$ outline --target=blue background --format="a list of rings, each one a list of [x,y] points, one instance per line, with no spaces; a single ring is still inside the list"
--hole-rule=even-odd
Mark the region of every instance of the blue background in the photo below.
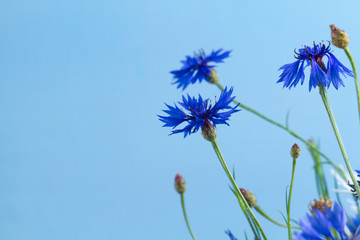
[[[191,85],[183,92],[171,84],[172,78],[169,71],[180,68],[180,60],[202,47],[208,54],[212,49],[223,48],[233,50],[231,57],[216,67],[223,85],[234,86],[234,93],[241,102],[282,123],[290,110],[290,127],[306,139],[312,137],[321,142],[321,149],[337,163],[343,162],[329,121],[317,90],[308,92],[308,70],[305,84],[289,91],[277,83],[280,66],[294,61],[293,50],[314,41],[330,40],[330,23],[347,31],[351,38],[349,47],[358,64],[360,60],[359,3],[355,1],[207,1],[14,1],[0,2],[0,239],[9,240],[20,239],[190,239],[180,208],[180,199],[173,186],[175,174],[180,172],[189,186],[185,196],[189,219],[198,239],[229,239],[223,232],[229,228],[241,240],[245,231],[250,232],[234,197],[228,188],[229,183],[209,143],[198,133],[185,139],[180,135],[168,136],[170,129],[163,127],[157,116],[165,107],[164,102],[171,104],[181,99],[182,94],[201,94],[205,97],[219,96],[219,90],[213,85],[206,83]],[[281,221],[281,214],[285,209],[285,191],[290,182],[291,166],[290,148],[296,140],[287,133],[273,126],[244,110],[232,116],[229,127],[220,125],[218,129],[218,140],[228,165],[235,168],[238,184],[256,194],[259,204],[268,214]],[[359,124],[353,79],[347,78],[346,87],[336,91],[332,86],[329,90],[329,97],[353,167],[359,168]],[[292,204],[292,217],[297,220],[308,212],[308,202],[318,197],[314,183],[312,158],[304,145],[299,143],[302,153],[298,161]],[[276,227],[259,216],[261,222],[270,239],[286,239],[287,230]],[[351,67],[343,51],[333,46],[334,53],[346,66]]]

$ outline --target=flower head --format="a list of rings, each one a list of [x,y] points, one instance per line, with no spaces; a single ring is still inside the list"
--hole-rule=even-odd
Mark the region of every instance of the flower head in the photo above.
[[[174,134],[184,132],[184,137],[193,133],[197,132],[201,128],[203,132],[209,129],[213,130],[217,124],[224,124],[229,125],[227,122],[232,113],[240,111],[236,109],[236,105],[233,109],[230,105],[235,97],[231,97],[232,91],[233,93],[233,88],[228,89],[226,87],[221,93],[218,101],[216,101],[214,105],[212,105],[210,99],[203,100],[201,96],[197,99],[188,95],[187,98],[184,95],[182,98],[182,102],[178,102],[184,109],[180,109],[175,103],[175,107],[170,106],[166,104],[169,110],[162,110],[170,116],[159,116],[160,120],[165,123],[162,127],[170,127],[175,128],[179,125],[185,122],[187,125],[181,129],[173,130],[171,134]],[[220,111],[228,109],[228,111]]]
[[[212,51],[210,55],[206,55],[204,51],[200,50],[194,57],[186,56],[186,60],[180,61],[183,65],[181,69],[172,71],[169,73],[173,74],[175,79],[174,84],[177,84],[177,88],[181,88],[181,86],[183,90],[190,84],[194,84],[198,79],[200,83],[202,80],[206,80],[210,82],[216,83],[217,79],[216,80],[217,74],[214,69],[215,65],[209,65],[210,62],[217,63],[223,62],[223,59],[229,57],[231,51],[223,51],[223,49],[219,49],[216,51]]]
[[[301,233],[295,233],[295,240],[310,239],[318,240],[325,239],[329,239],[333,240],[338,239],[339,235],[343,239],[348,239],[345,234],[346,222],[346,217],[345,210],[343,210],[337,202],[334,202],[332,209],[325,205],[323,211],[318,209],[314,208],[312,214],[308,214],[305,218],[298,221],[302,231]]]
[[[283,65],[279,70],[283,71],[280,76],[280,78],[276,83],[282,82],[284,83],[283,87],[287,87],[290,89],[296,86],[300,80],[302,85],[305,77],[304,70],[305,68],[310,65],[311,69],[309,85],[309,92],[313,88],[315,88],[319,83],[328,88],[332,83],[335,88],[338,89],[340,85],[345,85],[340,77],[340,73],[344,76],[354,77],[354,73],[343,65],[331,52],[330,43],[327,47],[324,43],[315,44],[314,42],[314,47],[305,46],[298,51],[300,52],[295,52],[297,61],[292,63]],[[325,68],[325,64],[323,61],[323,57],[327,56],[327,65]]]

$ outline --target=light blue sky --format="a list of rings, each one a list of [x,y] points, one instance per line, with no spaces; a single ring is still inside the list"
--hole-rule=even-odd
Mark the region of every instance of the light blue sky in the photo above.
[[[179,196],[174,190],[173,181],[176,173],[182,173],[189,187],[185,195],[189,218],[198,239],[228,239],[223,231],[229,228],[240,240],[249,229],[228,186],[228,182],[209,143],[198,133],[185,139],[180,135],[168,136],[170,129],[163,128],[157,116],[165,106],[181,99],[182,94],[201,94],[205,97],[219,96],[218,88],[207,83],[192,85],[183,92],[171,84],[172,78],[168,71],[180,68],[180,60],[202,47],[207,53],[213,49],[222,48],[233,50],[231,57],[217,67],[223,85],[233,86],[237,99],[276,120],[284,123],[287,112],[290,111],[290,127],[306,139],[312,137],[321,142],[321,149],[337,163],[342,163],[341,155],[317,90],[308,93],[308,71],[305,85],[289,91],[277,83],[280,66],[294,61],[293,50],[314,41],[330,40],[330,23],[348,31],[351,38],[349,48],[360,65],[359,1],[342,1],[168,1],[14,1],[0,2],[0,126],[0,238],[6,240],[75,239],[168,239],[179,240],[190,239],[182,215]],[[230,127],[219,125],[218,140],[228,165],[236,169],[238,184],[256,194],[260,207],[281,222],[281,212],[285,209],[285,190],[290,181],[291,161],[289,150],[295,139],[244,110],[231,117]],[[359,137],[360,131],[356,108],[354,82],[348,77],[345,88],[329,89],[329,97],[352,164],[356,168],[360,167]],[[299,144],[303,152],[298,161],[293,198],[292,217],[298,219],[306,214],[309,201],[317,197],[310,155],[303,144]],[[276,227],[259,217],[270,239],[286,239],[286,230]],[[335,54],[346,66],[350,65],[343,51],[333,48]]]

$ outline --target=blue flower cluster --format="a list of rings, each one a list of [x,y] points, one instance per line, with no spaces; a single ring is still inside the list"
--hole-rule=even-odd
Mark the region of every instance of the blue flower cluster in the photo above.
[[[300,220],[299,222],[302,232],[294,234],[294,240],[324,240],[322,239],[331,240],[353,240],[360,239],[360,221],[359,216],[347,222],[346,214],[344,209],[342,209],[338,203],[334,202],[332,209],[324,205],[324,210],[314,209],[312,214],[308,214],[305,218]]]
[[[314,42],[314,47],[306,46],[298,50],[300,51],[298,52],[295,51],[296,56],[295,56],[298,60],[292,63],[283,65],[279,70],[283,70],[277,83],[282,82],[285,84],[283,86],[288,88],[295,87],[300,80],[302,85],[305,77],[304,70],[307,66],[311,65],[311,69],[309,85],[309,92],[313,88],[315,88],[319,83],[328,88],[332,83],[335,88],[338,89],[340,85],[344,85],[344,83],[340,77],[340,73],[344,76],[354,77],[354,73],[343,65],[331,52],[330,43],[327,47],[324,43],[316,44]],[[325,63],[323,61],[323,56],[327,56],[327,67],[325,67]]]
[[[162,127],[170,127],[175,128],[179,125],[185,122],[188,124],[182,129],[173,130],[171,134],[179,133],[184,132],[184,137],[193,133],[197,132],[200,128],[204,128],[206,124],[210,124],[214,126],[214,127],[218,124],[224,124],[229,125],[227,122],[232,113],[240,111],[236,109],[237,106],[233,107],[229,106],[235,97],[232,97],[233,88],[228,89],[226,87],[221,93],[219,100],[212,106],[210,99],[203,100],[201,96],[197,99],[188,95],[187,98],[184,95],[182,98],[182,102],[178,103],[185,109],[183,110],[176,105],[173,107],[166,104],[169,110],[162,110],[169,115],[167,116],[159,116],[160,120],[165,123]],[[229,110],[224,112],[219,112],[223,110]]]
[[[175,80],[174,84],[178,84],[177,88],[182,88],[184,90],[190,83],[193,84],[197,81],[201,82],[203,80],[209,81],[210,74],[214,67],[216,66],[208,64],[212,62],[215,63],[219,63],[221,62],[230,55],[231,51],[223,51],[223,49],[219,49],[216,51],[212,51],[210,55],[207,56],[203,50],[200,50],[194,57],[186,56],[186,60],[180,62],[183,64],[182,69],[169,72],[174,75]]]

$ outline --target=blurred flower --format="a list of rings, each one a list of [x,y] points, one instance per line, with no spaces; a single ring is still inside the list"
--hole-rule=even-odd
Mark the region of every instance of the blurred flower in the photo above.
[[[358,196],[357,196],[356,192],[355,185],[350,183],[350,181],[348,181],[348,185],[351,187],[351,191],[354,195],[356,198],[357,199],[360,197]],[[360,170],[355,170],[357,174],[357,178],[358,176],[357,181],[356,179],[358,185],[360,185],[360,179],[359,181],[360,175]]]
[[[237,238],[235,238],[233,234],[232,234],[230,230],[228,230],[224,232],[229,236],[230,240],[237,240]]]
[[[258,206],[257,205],[257,201],[256,197],[253,193],[248,190],[242,189],[244,188],[239,188],[240,191],[246,200],[249,206],[252,207]]]
[[[340,206],[337,202],[334,202],[332,209],[324,205],[324,213],[322,210],[314,209],[312,214],[307,214],[307,216],[299,221],[302,232],[294,234],[294,240],[312,239],[317,240],[326,239],[330,240],[343,239],[348,239],[345,233],[346,225],[346,215],[344,210]]]
[[[180,61],[183,65],[181,69],[169,72],[174,75],[175,80],[174,84],[177,84],[177,89],[182,87],[183,91],[190,83],[194,84],[198,79],[200,83],[203,79],[213,83],[217,83],[217,74],[214,69],[215,65],[207,65],[212,62],[217,63],[223,62],[223,59],[229,57],[231,51],[223,51],[223,49],[219,49],[216,51],[212,51],[210,55],[207,56],[203,50],[200,50],[197,54],[196,52],[194,57],[186,56],[186,60]]]
[[[341,189],[334,189],[335,192],[344,193],[349,193],[353,194],[358,200],[358,196],[356,195],[356,191],[354,185],[349,183],[352,182],[350,175],[346,172],[342,166],[340,166],[340,167],[346,175],[347,181],[347,183],[335,170],[331,169],[330,171],[337,181],[337,184],[343,188]],[[360,170],[355,170],[357,174],[357,181],[360,186]]]
[[[328,87],[332,84],[337,89],[339,88],[340,84],[344,86],[342,79],[340,77],[340,73],[344,76],[348,75],[349,76],[354,77],[354,73],[343,65],[335,56],[331,53],[330,44],[326,47],[324,43],[315,44],[314,41],[314,47],[305,46],[299,50],[299,52],[294,51],[296,55],[295,58],[299,60],[292,63],[283,65],[279,70],[283,70],[277,83],[282,82],[284,83],[283,87],[287,87],[290,89],[295,86],[299,83],[300,79],[302,85],[305,77],[304,70],[307,66],[311,65],[311,69],[309,85],[309,92],[313,88],[315,88],[318,84],[322,84],[323,86]],[[323,61],[323,56],[327,56],[327,67],[325,67],[325,63]],[[306,66],[303,65],[306,63]]]
[[[184,132],[184,137],[191,134],[197,132],[201,127],[202,131],[213,130],[212,128],[215,128],[216,124],[224,124],[229,125],[227,122],[232,113],[236,112],[241,111],[234,108],[238,107],[236,105],[233,109],[230,105],[235,97],[231,97],[232,91],[233,93],[233,88],[228,89],[226,87],[221,93],[219,100],[212,106],[210,99],[203,100],[201,96],[197,99],[195,97],[191,98],[188,94],[188,98],[182,97],[182,102],[178,103],[187,111],[181,110],[175,103],[175,107],[170,106],[166,104],[169,110],[162,110],[170,116],[159,116],[159,120],[165,123],[162,127],[172,127],[173,129],[185,121],[187,125],[184,128],[171,131],[173,132],[169,135]],[[226,109],[230,110],[223,112],[219,112]]]

